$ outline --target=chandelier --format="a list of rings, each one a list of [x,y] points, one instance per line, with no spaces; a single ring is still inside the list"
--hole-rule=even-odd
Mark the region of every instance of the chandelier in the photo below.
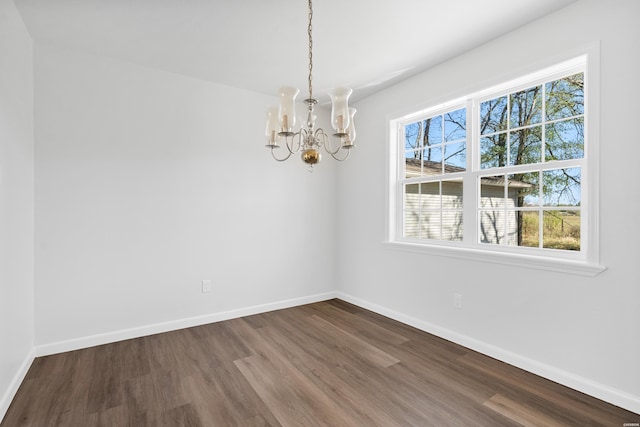
[[[279,91],[280,102],[279,107],[268,108],[266,133],[267,141],[266,147],[270,149],[274,159],[280,162],[287,161],[293,154],[301,152],[302,161],[309,165],[309,170],[313,172],[313,166],[321,161],[321,147],[337,161],[345,161],[349,156],[350,150],[355,147],[354,143],[356,135],[353,120],[356,110],[348,107],[348,99],[353,91],[349,88],[336,88],[329,95],[332,101],[331,124],[334,130],[333,137],[338,140],[335,144],[322,128],[315,128],[314,106],[318,103],[313,97],[312,79],[313,75],[312,0],[308,0],[308,57],[309,61],[308,86],[308,98],[304,101],[307,105],[307,115],[306,126],[294,132],[296,124],[295,99],[300,91],[294,87],[282,87]],[[284,155],[278,156],[275,150],[281,148],[282,143],[286,149]]]

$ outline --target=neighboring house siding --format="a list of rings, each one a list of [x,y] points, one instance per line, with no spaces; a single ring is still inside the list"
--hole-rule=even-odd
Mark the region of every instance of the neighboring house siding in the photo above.
[[[406,185],[404,195],[404,236],[411,238],[431,239],[461,241],[463,233],[462,208],[463,195],[461,182],[443,181],[442,186],[442,195],[440,197],[438,183],[427,185],[412,184]],[[509,189],[507,199],[504,198],[504,187],[500,185],[482,185],[481,206],[483,210],[480,217],[481,242],[499,244],[503,243],[505,231],[508,245],[518,245],[516,203],[517,189]]]
[[[405,237],[428,239],[451,240],[457,241],[462,240],[463,231],[462,214],[462,182],[442,182],[442,196],[440,196],[438,183],[432,183],[428,185],[422,184],[421,192],[418,184],[407,185],[405,193],[404,232]]]
[[[481,191],[480,206],[482,210],[480,214],[480,241],[484,243],[503,244],[506,232],[506,245],[518,245],[518,231],[516,206],[517,190],[512,188],[508,189],[508,198],[504,199],[504,186],[483,185]]]

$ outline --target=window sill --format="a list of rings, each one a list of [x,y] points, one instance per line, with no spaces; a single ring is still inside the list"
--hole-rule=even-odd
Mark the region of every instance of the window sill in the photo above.
[[[486,250],[472,248],[452,247],[441,245],[418,244],[406,242],[388,241],[382,243],[390,249],[426,254],[493,263],[558,272],[594,277],[606,269],[606,267],[584,261],[553,258],[549,257],[515,254]]]

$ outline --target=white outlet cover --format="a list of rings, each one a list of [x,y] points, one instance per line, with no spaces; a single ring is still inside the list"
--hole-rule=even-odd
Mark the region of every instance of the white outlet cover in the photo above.
[[[462,295],[460,294],[455,293],[454,296],[454,306],[459,309],[463,308],[462,307]]]

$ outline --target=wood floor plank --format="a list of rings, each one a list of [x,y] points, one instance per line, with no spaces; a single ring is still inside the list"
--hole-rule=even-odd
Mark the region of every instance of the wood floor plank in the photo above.
[[[562,427],[567,425],[534,410],[522,404],[507,398],[499,394],[497,394],[483,404],[484,405],[526,427],[535,427],[539,426],[552,427]]]
[[[258,330],[252,328],[245,321],[238,321],[233,324],[244,339],[249,342],[256,355],[234,361],[239,369],[281,424],[286,425],[358,425],[357,420],[343,410],[326,394],[288,361],[287,357],[268,341],[264,339],[263,334]]]
[[[150,373],[146,375],[130,378],[125,381],[123,390],[125,403],[127,410],[127,425],[135,425],[143,427],[152,426],[158,423],[157,419],[156,406],[157,402],[160,402],[160,394],[155,384],[152,374]]]
[[[176,371],[167,371],[169,372],[156,371],[151,376],[153,392],[157,399],[154,406],[157,410],[164,411],[168,409],[184,405],[189,403],[190,397],[185,391],[183,383],[183,377]]]
[[[495,385],[495,389],[504,395],[513,395],[520,400],[537,401],[541,412],[556,413],[568,423],[572,420],[576,423],[592,423],[596,425],[607,425],[611,423],[624,424],[629,417],[629,412],[603,402],[597,399],[558,384],[478,353],[472,352],[459,359],[460,363],[478,373],[484,378],[493,378],[500,383]],[[636,419],[640,417],[634,414]]]
[[[127,425],[129,421],[126,412],[126,408],[123,406],[116,406],[108,409],[90,414],[86,420],[87,424],[98,427],[104,427],[123,426]]]
[[[230,412],[235,420],[238,420],[238,424],[241,425],[262,419],[263,425],[279,426],[280,424],[275,417],[269,408],[251,386],[244,378],[234,362],[226,361],[223,363],[212,366],[210,374],[210,378],[215,381],[215,387],[222,399],[225,406]]]
[[[321,349],[327,337],[316,342],[308,338],[323,337],[322,331],[310,329],[315,323],[306,324],[306,318],[298,318],[298,323],[294,324],[290,321],[277,322],[276,318],[273,323],[283,329],[285,333],[298,343],[304,346],[305,350],[320,361],[325,361],[327,365],[337,377],[343,378],[350,388],[356,390],[362,397],[362,392],[366,390],[366,399],[372,402],[376,409],[374,413],[384,412],[393,418],[393,422],[372,425],[415,425],[432,426],[452,425],[451,410],[445,410],[434,401],[433,392],[439,392],[438,388],[429,388],[422,384],[418,386],[410,379],[390,374],[389,368],[381,369],[378,365],[367,363],[357,352],[353,352],[348,346],[334,346],[330,357],[326,357],[326,351],[313,351],[317,348]],[[503,419],[503,423],[493,425],[513,425]],[[394,363],[393,367],[399,366]],[[393,393],[388,392],[393,389]]]
[[[369,389],[369,399],[362,399],[360,394],[348,380],[337,374],[333,366],[325,360],[319,359],[310,354],[296,339],[278,328],[270,327],[260,328],[261,335],[265,337],[286,357],[289,362],[327,395],[329,396],[360,425],[366,426],[375,425],[397,425],[401,420],[387,410],[381,410],[382,406],[388,408],[388,398],[380,393],[373,393],[373,389]]]
[[[195,344],[203,350],[211,363],[221,363],[225,361],[231,361],[251,355],[251,351],[238,335],[231,329],[228,323],[223,322],[206,325],[206,335],[195,340]]]
[[[99,412],[122,405],[123,388],[121,371],[123,366],[122,361],[118,358],[117,345],[110,344],[93,348],[93,366],[91,379],[89,385],[87,400],[87,413],[94,413]],[[105,369],[108,365],[111,369]]]
[[[163,411],[159,425],[161,427],[201,427],[206,425],[203,422],[192,404],[186,404]]]
[[[372,363],[383,367],[387,367],[399,362],[400,360],[388,354],[364,340],[348,332],[344,329],[338,327],[314,314],[310,319],[316,323],[318,328],[330,333],[335,345],[340,345],[353,350]]]
[[[210,371],[201,375],[189,377],[185,381],[195,406],[201,418],[214,425],[243,425],[261,419],[264,425],[270,425],[277,426],[279,423],[268,408],[248,382],[242,376],[241,372],[233,362],[226,361],[222,364],[212,365]]]
[[[331,357],[314,356],[316,360],[323,361],[333,376],[341,378],[344,383],[349,384],[347,389],[359,396],[360,402],[355,403],[356,407],[374,406],[377,410],[368,416],[373,419],[380,418],[380,412],[385,414],[384,418],[389,418],[393,421],[388,424],[384,423],[374,423],[370,425],[388,425],[392,426],[413,425],[437,425],[426,421],[424,415],[416,412],[410,402],[416,397],[412,390],[400,389],[400,385],[392,379],[379,372],[372,374],[362,361],[347,349],[337,349],[332,350]],[[344,391],[334,390],[343,395]],[[363,405],[362,400],[368,402]],[[393,389],[393,393],[388,392]]]
[[[534,425],[555,426],[614,426],[640,422],[640,416],[380,315],[339,300],[322,302],[69,352],[35,359],[1,423],[0,427],[191,426],[382,426],[511,426]]]
[[[328,401],[324,398],[322,402],[314,401],[313,398],[322,396],[319,392],[294,375],[280,374],[278,366],[271,361],[260,356],[250,356],[235,362],[242,373],[271,411],[282,425],[301,425],[310,426],[337,425],[339,419],[329,419],[333,414],[331,407],[326,405]]]
[[[361,316],[357,316],[331,304],[317,304],[316,312],[319,317],[352,334],[363,337],[369,342],[374,343],[387,343],[391,345],[399,345],[410,340],[409,338],[387,329],[367,320]]]

